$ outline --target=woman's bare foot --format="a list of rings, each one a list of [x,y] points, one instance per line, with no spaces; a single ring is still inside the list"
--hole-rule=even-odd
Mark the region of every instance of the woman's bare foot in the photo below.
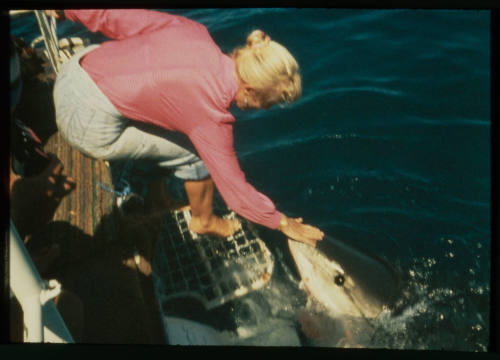
[[[226,219],[222,218],[212,215],[209,220],[204,220],[200,217],[192,216],[188,227],[191,231],[200,235],[212,235],[220,237],[227,237],[235,233],[239,229],[241,228],[241,223],[236,219]]]

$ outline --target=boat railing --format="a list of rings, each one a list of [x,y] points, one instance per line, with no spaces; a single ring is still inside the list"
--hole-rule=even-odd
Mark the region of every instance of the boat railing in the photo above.
[[[41,277],[19,235],[11,219],[9,233],[9,281],[11,296],[15,297],[20,305],[23,313],[24,330],[23,341],[31,343],[75,343],[53,300],[61,291],[61,286],[56,280],[44,281]]]

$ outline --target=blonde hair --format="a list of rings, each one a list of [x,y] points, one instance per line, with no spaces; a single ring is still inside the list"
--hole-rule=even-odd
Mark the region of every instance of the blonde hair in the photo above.
[[[243,81],[253,87],[257,96],[268,104],[276,104],[282,102],[292,103],[298,99],[301,95],[301,80],[298,63],[285,47],[274,41],[261,30],[255,30],[247,36],[246,45],[235,49],[232,54],[236,64],[238,74]]]

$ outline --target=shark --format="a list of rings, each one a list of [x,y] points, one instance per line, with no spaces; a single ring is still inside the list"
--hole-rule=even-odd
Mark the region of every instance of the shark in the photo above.
[[[372,319],[376,317],[384,310],[393,308],[401,293],[400,279],[395,270],[385,261],[375,255],[357,248],[340,239],[329,236],[325,236],[323,240],[318,242],[313,246],[288,239],[288,246],[305,289],[311,296],[325,308],[330,316],[337,318],[343,317]]]

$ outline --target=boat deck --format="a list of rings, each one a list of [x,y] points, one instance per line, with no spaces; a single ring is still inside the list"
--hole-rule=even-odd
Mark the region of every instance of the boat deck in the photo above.
[[[46,152],[56,155],[64,167],[63,174],[72,177],[76,182],[74,190],[59,201],[55,207],[47,202],[35,200],[43,197],[43,188],[32,186],[37,180],[18,179],[12,188],[24,190],[12,191],[10,201],[11,215],[16,214],[15,224],[22,234],[26,246],[43,279],[56,279],[61,283],[64,294],[57,305],[76,342],[82,343],[129,344],[165,344],[165,339],[162,321],[153,286],[151,267],[155,237],[155,224],[160,222],[159,217],[151,212],[131,219],[120,215],[113,205],[113,194],[102,187],[99,183],[111,186],[111,174],[105,162],[89,158],[67,144],[57,132],[52,102],[52,79],[43,76],[28,76],[23,79],[23,91],[16,115],[40,137]],[[28,53],[22,64],[40,70],[40,62]],[[33,221],[44,217],[51,220],[46,222]]]

